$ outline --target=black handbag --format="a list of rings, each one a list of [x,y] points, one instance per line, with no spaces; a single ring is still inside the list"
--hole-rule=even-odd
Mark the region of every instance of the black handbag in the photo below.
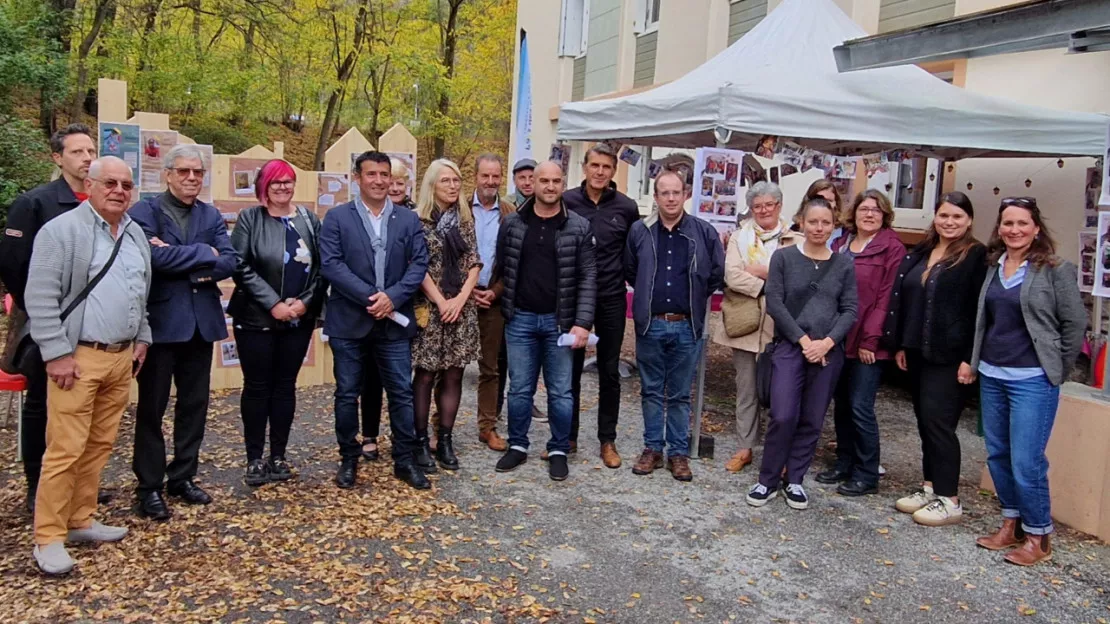
[[[771,405],[772,371],[772,359],[776,346],[780,339],[776,337],[767,344],[762,352],[757,355],[756,364],[756,392],[758,404],[765,409],[769,409]],[[831,257],[816,272],[805,294],[794,301],[788,302],[786,306],[792,317],[797,318],[814,295],[819,289],[835,258]]]
[[[16,306],[13,306],[12,313],[9,317],[9,324],[3,352],[0,356],[0,370],[9,374],[25,374],[27,361],[41,361],[41,358],[33,357],[30,350],[39,348],[31,338],[29,321],[26,314]],[[59,320],[63,323],[78,305],[83,302],[112,266],[117,257],[126,232],[120,232],[109,258],[101,269],[84,288],[67,306],[61,313]]]

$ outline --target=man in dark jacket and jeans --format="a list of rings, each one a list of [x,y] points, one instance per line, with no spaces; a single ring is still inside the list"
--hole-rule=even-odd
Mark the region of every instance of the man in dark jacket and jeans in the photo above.
[[[97,155],[96,146],[90,129],[82,124],[72,124],[54,133],[49,142],[53,159],[62,171],[58,180],[37,187],[16,198],[9,209],[6,228],[0,241],[0,277],[18,309],[25,310],[24,295],[34,240],[38,232],[47,222],[75,208],[88,197],[83,188],[90,165]],[[21,370],[27,381],[25,401],[21,417],[21,436],[24,472],[27,486],[26,507],[33,512],[43,453],[46,449],[46,406],[47,378],[45,366],[37,347],[29,339],[23,353],[17,354]]]
[[[618,191],[612,181],[618,158],[607,144],[599,143],[588,150],[583,164],[585,179],[581,186],[566,192],[562,198],[567,207],[590,222],[597,260],[597,300],[594,330],[598,337],[597,350],[597,366],[599,385],[598,420],[598,436],[603,463],[610,468],[620,468],[621,459],[615,446],[616,430],[620,405],[620,386],[619,363],[625,328],[627,304],[623,262],[623,255],[629,230],[640,218],[638,206],[633,200]],[[585,357],[583,350],[575,352],[573,372],[573,416],[571,434],[572,448],[576,449],[579,425],[581,378]]]
[[[706,222],[685,213],[683,206],[686,189],[685,178],[675,171],[665,170],[655,180],[656,213],[632,226],[624,256],[627,280],[634,285],[633,314],[636,332],[636,355],[641,377],[642,408],[644,423],[644,449],[633,469],[634,474],[646,475],[663,466],[664,445],[667,452],[667,466],[676,480],[692,481],[688,459],[688,443],[690,419],[690,388],[704,344],[706,309],[708,297],[724,283],[724,251],[715,229]]]
[[[596,271],[594,246],[588,222],[565,207],[560,198],[564,183],[564,172],[556,162],[545,162],[535,169],[535,195],[516,212],[506,217],[499,231],[496,264],[503,280],[502,313],[506,320],[505,334],[509,366],[508,427],[510,448],[497,464],[497,472],[510,472],[526,461],[529,444],[528,434],[532,418],[532,404],[539,372],[542,367],[548,398],[548,412],[551,434],[547,447],[550,460],[549,473],[553,480],[563,481],[568,475],[567,454],[569,450],[573,404],[571,382],[573,354],[586,346],[594,315],[596,288]]]

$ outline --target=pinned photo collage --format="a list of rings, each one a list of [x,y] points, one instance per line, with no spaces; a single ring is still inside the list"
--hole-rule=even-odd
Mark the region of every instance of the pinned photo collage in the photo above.
[[[722,229],[729,230],[735,227],[738,215],[743,215],[747,213],[746,205],[742,198],[744,180],[741,175],[745,155],[744,151],[713,148],[700,148],[696,151],[694,180],[696,192],[693,199],[693,210],[695,215],[713,223],[720,232]]]

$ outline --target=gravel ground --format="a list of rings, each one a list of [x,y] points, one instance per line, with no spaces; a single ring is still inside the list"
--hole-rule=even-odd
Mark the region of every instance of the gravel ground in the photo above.
[[[129,513],[131,418],[127,417],[104,483],[117,497],[104,511],[108,520],[129,525],[134,533],[123,543],[78,551],[79,572],[64,581],[44,581],[30,565],[30,519],[19,511],[21,481],[10,434],[0,447],[0,569],[0,621],[158,621],[699,622],[1105,622],[1110,619],[1110,600],[1104,592],[1110,573],[1107,545],[1063,528],[1051,563],[1025,570],[1002,563],[1001,555],[975,548],[974,537],[996,526],[997,503],[976,488],[985,453],[970,411],[962,423],[964,524],[941,529],[918,527],[892,504],[919,479],[919,440],[905,394],[886,386],[878,401],[886,474],[878,495],[851,500],[807,479],[810,510],[790,511],[779,499],[759,510],[746,506],[742,497],[755,478],[753,467],[733,476],[722,467],[736,447],[730,418],[731,366],[723,349],[710,350],[706,430],[716,437],[716,457],[692,462],[695,480],[684,485],[663,471],[641,478],[629,472],[642,443],[637,378],[625,380],[618,445],[626,464],[619,470],[605,469],[596,454],[596,376],[585,376],[581,445],[566,482],[551,482],[539,454],[548,433],[545,424],[533,424],[532,457],[518,472],[499,474],[492,469],[499,455],[477,443],[474,417],[476,372],[469,369],[457,433],[462,470],[437,476],[432,492],[412,493],[389,477],[387,461],[363,469],[358,490],[340,493],[332,484],[334,455],[329,386],[304,391],[290,457],[301,468],[298,482],[249,490],[240,482],[242,463],[236,393],[215,398],[199,478],[218,498],[212,508],[184,509],[165,526],[138,520]],[[829,459],[829,422],[811,476]]]

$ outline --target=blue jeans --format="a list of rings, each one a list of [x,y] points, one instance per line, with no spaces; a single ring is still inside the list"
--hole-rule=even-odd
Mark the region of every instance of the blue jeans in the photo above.
[[[874,408],[876,395],[880,385],[883,369],[883,361],[868,365],[857,359],[846,359],[835,392],[834,418],[837,443],[837,455],[835,470],[852,475],[850,480],[863,482],[869,485],[876,485],[879,479],[880,447],[880,435]]]
[[[644,447],[662,453],[665,443],[668,456],[688,456],[690,417],[691,408],[690,403],[691,386],[702,348],[702,340],[695,338],[690,321],[667,321],[660,319],[651,319],[646,333],[636,337],[636,357],[641,379],[641,399],[644,424]],[[666,417],[664,422],[664,399],[666,403]]]
[[[1021,519],[1024,532],[1034,535],[1045,535],[1054,532],[1050,511],[1049,485],[1047,475],[1049,466],[1045,452],[1059,403],[1059,387],[1053,386],[1044,375],[1019,381],[1008,381],[982,375],[980,381],[982,421],[988,455],[987,463],[1005,518]]]
[[[529,444],[528,436],[532,418],[532,405],[541,366],[548,399],[548,414],[551,436],[547,444],[548,452],[568,453],[570,447],[569,440],[573,410],[572,379],[573,352],[571,348],[556,346],[560,333],[555,314],[538,314],[517,310],[505,327],[505,339],[507,348],[509,385],[508,398],[508,429],[510,446],[527,451]]]
[[[336,388],[334,398],[335,426],[340,453],[343,459],[357,459],[362,451],[357,437],[360,421],[358,400],[363,388],[364,374],[370,367],[376,367],[387,396],[392,440],[392,456],[395,463],[411,461],[413,452],[417,444],[414,422],[410,341],[406,340],[384,340],[376,326],[366,338],[354,340],[331,337],[330,342],[333,353]]]

